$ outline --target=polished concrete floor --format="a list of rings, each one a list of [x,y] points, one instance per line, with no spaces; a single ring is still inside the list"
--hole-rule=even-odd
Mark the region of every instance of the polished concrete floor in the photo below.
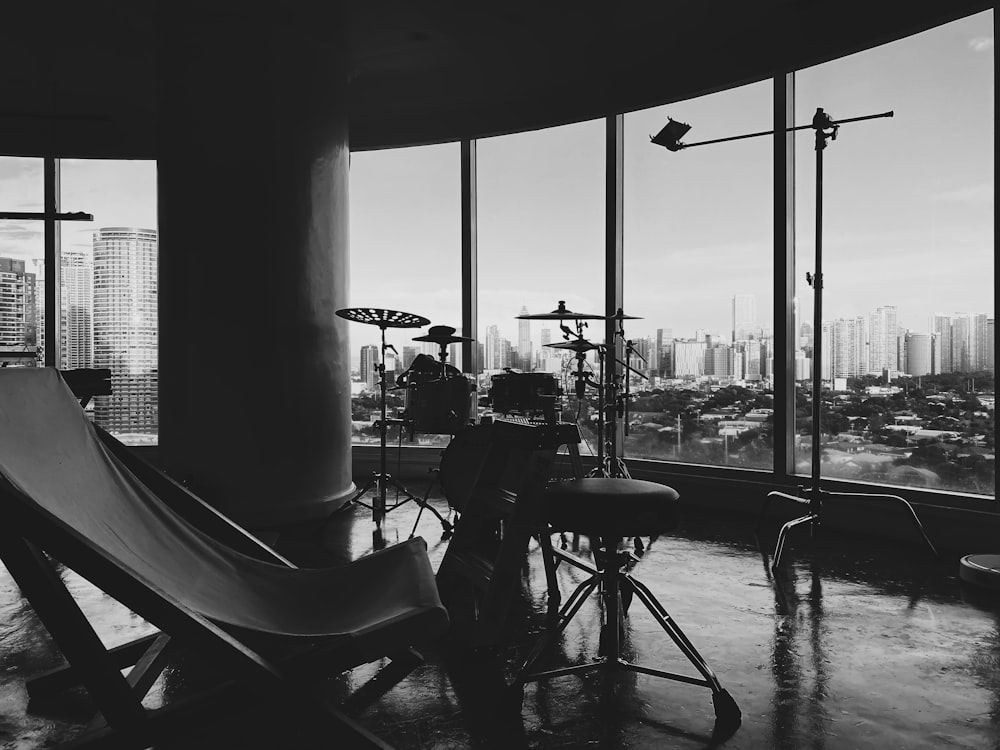
[[[705,688],[638,674],[564,676],[527,686],[520,712],[511,709],[505,685],[515,664],[544,623],[546,589],[538,549],[529,550],[522,589],[500,648],[471,650],[449,637],[426,653],[427,661],[357,714],[359,721],[396,748],[765,748],[1000,749],[1000,597],[960,583],[956,555],[939,563],[917,545],[900,546],[823,531],[814,539],[797,535],[777,576],[771,573],[753,535],[752,518],[685,511],[679,530],[649,542],[633,573],[653,590],[739,704],[743,719],[736,732],[716,732],[711,693]],[[44,748],[80,732],[85,715],[78,701],[29,711],[22,678],[56,662],[48,637],[0,568],[0,749]],[[367,553],[373,547],[371,511],[355,504],[324,525],[287,529],[274,542],[279,550],[301,565],[324,565]],[[177,747],[299,747],[294,725],[260,707],[248,707],[242,714]],[[632,602],[627,623],[626,657],[644,665],[695,675],[694,671],[639,602]],[[67,572],[65,576],[109,645],[148,631],[149,626]],[[550,662],[554,666],[584,662],[598,653],[600,601],[593,595],[569,627]],[[413,530],[419,508],[409,501],[389,513],[384,529],[387,542],[405,539]],[[147,700],[155,706],[184,693],[185,672],[198,666],[181,663],[169,670]],[[425,511],[416,524],[436,568],[448,546],[438,520]],[[375,663],[330,681],[332,693],[342,694],[366,681],[381,665]],[[564,597],[583,574],[565,564],[558,569]],[[777,529],[771,528],[761,542],[770,550]],[[436,498],[433,505],[447,516],[448,503]],[[589,557],[585,541],[579,554]]]

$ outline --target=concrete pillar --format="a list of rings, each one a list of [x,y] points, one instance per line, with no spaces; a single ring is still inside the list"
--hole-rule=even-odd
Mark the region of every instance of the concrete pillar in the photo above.
[[[255,5],[163,3],[159,6],[158,161],[159,214],[160,452],[166,471],[232,517],[249,526],[278,525],[326,516],[352,495],[350,373],[347,322],[334,315],[348,300],[348,171],[346,14],[341,3],[268,5],[266,14]]]

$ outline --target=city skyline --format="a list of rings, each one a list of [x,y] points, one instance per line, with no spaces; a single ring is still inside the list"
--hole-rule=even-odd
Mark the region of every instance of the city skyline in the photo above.
[[[925,319],[936,311],[994,313],[993,158],[993,11],[989,11],[889,44],[796,73],[796,122],[807,122],[818,105],[837,118],[894,110],[894,117],[845,126],[826,153],[824,236],[825,318],[832,319],[865,313],[888,300],[911,331],[926,331]],[[772,325],[771,138],[757,138],[671,154],[647,142],[669,117],[691,123],[690,142],[771,128],[771,82],[765,81],[695,99],[625,115],[624,283],[626,312],[642,319],[629,322],[626,332],[632,338],[654,337],[657,327],[671,327],[677,335],[701,328],[724,335],[729,325],[728,302],[734,294],[754,293],[762,326]],[[570,309],[598,315],[604,313],[604,121],[593,121],[478,140],[478,293],[480,340],[487,325],[497,325],[505,337],[515,342],[518,311],[547,312],[563,299]],[[419,314],[438,324],[461,327],[459,145],[454,143],[351,154],[351,278],[349,306],[383,307]],[[93,226],[156,226],[156,163],[63,159],[62,208],[95,213],[95,224],[63,222],[63,250],[86,249]],[[796,136],[796,293],[800,319],[811,320],[811,293],[804,276],[812,268],[814,195],[811,133]],[[6,210],[41,210],[41,160],[0,156],[0,205]],[[0,256],[25,258],[42,256],[42,222],[4,222],[0,227]],[[347,323],[352,359],[361,344],[378,343],[378,329]],[[423,330],[390,330],[390,341],[398,347]]]

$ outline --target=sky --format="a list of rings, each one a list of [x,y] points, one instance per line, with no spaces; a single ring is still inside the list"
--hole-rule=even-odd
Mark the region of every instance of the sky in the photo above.
[[[820,105],[836,120],[893,111],[894,117],[846,124],[824,152],[824,318],[860,316],[881,305],[896,305],[900,325],[923,332],[932,312],[994,312],[994,81],[993,12],[987,12],[913,37],[796,73],[796,124],[807,124]],[[771,83],[765,82],[625,116],[624,210],[625,294],[628,338],[651,336],[661,327],[678,337],[729,332],[732,295],[755,294],[762,326],[772,319],[771,139],[765,137],[669,152],[648,142],[670,117],[692,125],[687,144],[771,128]],[[479,339],[489,324],[516,344],[519,312],[549,312],[563,299],[572,311],[602,314],[604,274],[604,121],[478,140]],[[460,326],[459,145],[455,143],[352,155],[350,181],[351,264],[350,306],[388,308],[425,316],[434,325]],[[155,164],[148,162],[63,161],[63,209],[94,212],[94,224],[63,224],[64,250],[89,249],[91,231],[106,226],[156,227]],[[803,320],[811,319],[811,294],[804,277],[814,264],[815,155],[811,131],[796,136],[796,284]],[[0,157],[0,210],[41,210],[41,161]],[[0,223],[0,256],[41,257],[41,222]],[[353,359],[363,344],[378,343],[378,328],[350,322]],[[399,349],[427,329],[390,329],[386,338]],[[536,347],[543,325],[531,324]]]

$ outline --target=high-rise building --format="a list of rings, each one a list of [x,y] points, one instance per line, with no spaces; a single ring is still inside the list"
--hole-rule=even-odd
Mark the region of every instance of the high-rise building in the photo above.
[[[35,302],[36,288],[36,274],[27,271],[25,261],[11,258],[0,257],[0,350],[19,351],[34,351],[37,345],[36,306]],[[19,359],[25,365],[27,361]]]
[[[957,313],[951,318],[952,350],[951,355],[953,371],[965,373],[972,371],[975,354],[974,348],[975,344],[971,315],[963,313]]]
[[[955,371],[952,355],[952,340],[951,317],[940,313],[935,313],[931,319],[931,332],[935,334],[937,338],[935,373],[949,373]]]
[[[674,340],[672,344],[673,354],[672,360],[673,368],[673,377],[677,378],[694,377],[704,376],[705,358],[705,353],[708,346],[704,340]]]
[[[863,317],[843,318],[823,323],[823,362],[821,368],[822,378],[826,380],[836,377],[843,378],[861,377],[869,370],[867,351],[869,347],[868,333],[870,326]],[[895,352],[895,339],[891,350]]]
[[[935,374],[934,367],[934,361],[935,335],[930,333],[907,333],[905,337],[905,372],[911,376],[917,377],[926,375]]]
[[[530,327],[530,320],[524,319],[518,319],[518,343],[517,348],[518,366],[525,372],[532,370],[532,357]],[[526,306],[521,307],[520,315],[527,315],[528,311]]]
[[[360,380],[365,384],[365,388],[369,391],[374,391],[379,383],[379,375],[378,371],[379,359],[379,347],[374,345],[366,345],[361,347],[359,366],[359,372]]]
[[[64,252],[61,256],[62,285],[61,356],[60,364],[65,369],[88,368],[93,366],[93,335],[92,322],[93,300],[93,262],[89,254],[74,252]]]
[[[726,379],[731,378],[734,374],[734,359],[732,347],[725,344],[719,344],[706,348],[705,355],[704,374],[720,379]]]
[[[897,338],[898,334],[897,317],[897,310],[895,306],[879,306],[869,316],[869,346],[867,372],[874,374],[880,374],[884,371],[897,372],[900,368],[897,350]]]
[[[995,372],[995,319],[988,317],[986,321],[986,353],[984,367],[988,372]]]
[[[94,398],[94,422],[112,432],[156,435],[158,422],[158,374],[157,263],[158,241],[156,230],[124,227],[110,227],[97,230],[93,236],[93,359],[95,367],[112,369],[112,395]]]
[[[401,357],[401,365],[404,370],[408,369],[416,358],[419,352],[418,348],[413,346],[403,346]]]
[[[499,335],[498,326],[494,325],[489,325],[486,329],[484,345],[484,356],[483,367],[484,371],[495,371],[500,369],[500,364],[501,358],[499,349],[501,340]]]
[[[735,294],[732,299],[732,341],[735,342],[757,337],[757,308],[755,295],[745,294]]]

